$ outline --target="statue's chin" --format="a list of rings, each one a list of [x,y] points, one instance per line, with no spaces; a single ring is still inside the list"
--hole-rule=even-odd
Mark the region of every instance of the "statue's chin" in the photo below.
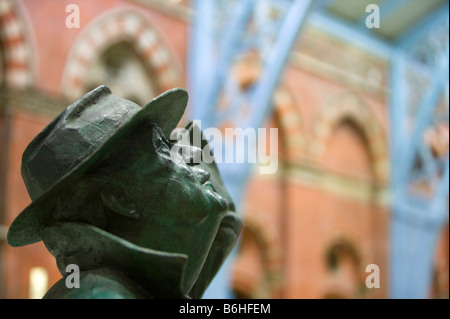
[[[224,217],[221,222],[220,227],[218,231],[217,238],[219,242],[215,244],[225,247],[228,245],[233,245],[235,242],[240,232],[242,226],[242,222],[240,217],[236,213],[232,211],[228,211],[228,212]]]

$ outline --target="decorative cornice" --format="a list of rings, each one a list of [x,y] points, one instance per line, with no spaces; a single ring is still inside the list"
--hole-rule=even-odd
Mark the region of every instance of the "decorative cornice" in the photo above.
[[[291,53],[291,65],[306,71],[343,84],[360,92],[366,93],[383,100],[386,99],[388,80],[388,62],[376,57],[365,51],[359,48],[340,41],[313,27],[303,29],[304,30],[300,36],[298,44]]]
[[[375,204],[384,207],[389,207],[389,202],[390,194],[388,185],[384,183],[374,181],[367,178],[352,176],[348,174],[337,172],[306,162],[301,163],[297,161],[283,163],[283,168],[278,170],[278,173],[271,175],[258,175],[258,178],[271,179],[284,179],[289,182],[295,184],[318,189],[338,195],[342,197],[368,204]]]

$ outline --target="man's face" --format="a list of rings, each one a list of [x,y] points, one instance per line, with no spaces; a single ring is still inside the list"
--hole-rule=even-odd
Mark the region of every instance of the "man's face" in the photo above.
[[[114,161],[129,163],[127,168],[118,172],[116,181],[121,187],[127,200],[134,204],[134,208],[140,217],[135,223],[133,227],[120,235],[138,245],[162,251],[185,254],[189,256],[186,268],[184,287],[188,292],[196,280],[205,260],[220,223],[228,209],[228,202],[214,191],[209,181],[209,173],[198,165],[189,163],[189,156],[180,154],[189,154],[193,156],[201,150],[190,146],[180,146],[185,152],[171,152],[173,144],[166,139],[160,128],[155,125],[146,125],[135,134],[127,139],[118,147]]]

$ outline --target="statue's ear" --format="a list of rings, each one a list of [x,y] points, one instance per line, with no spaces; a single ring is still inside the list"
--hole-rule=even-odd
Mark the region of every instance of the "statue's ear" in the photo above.
[[[101,192],[101,197],[103,204],[107,207],[112,211],[122,216],[129,217],[129,218],[138,219],[141,217],[139,213],[136,212],[135,205],[123,195],[123,192],[112,191],[110,188]]]

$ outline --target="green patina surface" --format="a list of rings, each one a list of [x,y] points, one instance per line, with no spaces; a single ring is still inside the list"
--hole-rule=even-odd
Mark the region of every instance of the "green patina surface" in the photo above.
[[[14,221],[8,232],[8,243],[13,246],[22,246],[42,240],[55,259],[63,278],[50,289],[44,298],[200,298],[217,272],[234,245],[241,228],[241,223],[215,163],[195,162],[202,148],[209,147],[199,128],[190,123],[185,128],[192,135],[201,136],[201,145],[192,146],[192,140],[175,143],[167,139],[181,118],[187,103],[187,92],[181,89],[173,89],[159,96],[143,107],[113,95],[107,87],[103,86],[90,92],[67,108],[32,141],[23,155],[22,174],[32,202]],[[74,264],[80,268],[80,288],[67,288],[67,266]]]

